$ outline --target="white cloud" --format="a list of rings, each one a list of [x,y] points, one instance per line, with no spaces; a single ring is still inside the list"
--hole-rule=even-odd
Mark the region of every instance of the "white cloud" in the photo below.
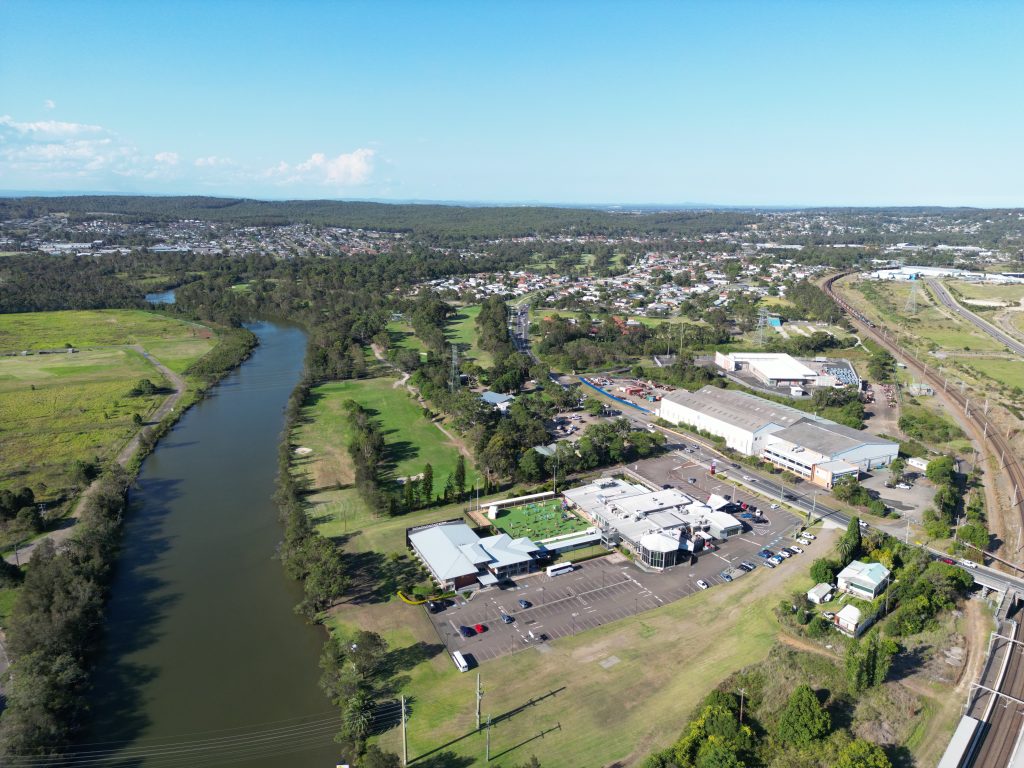
[[[200,157],[194,161],[194,166],[201,168],[212,168],[233,165],[233,161],[231,159],[210,155],[212,156]]]
[[[18,122],[8,115],[1,115],[0,120],[0,133],[12,133],[32,139],[49,138],[59,138],[89,134],[99,134],[107,132],[103,127],[95,125],[57,121]]]
[[[163,151],[155,154],[153,159],[160,165],[171,166],[177,165],[179,162],[179,155],[174,152]]]
[[[43,103],[44,108],[48,110],[52,110],[56,108],[56,102],[51,99],[45,99]]]
[[[359,148],[352,152],[329,158],[323,153],[315,153],[303,162],[293,165],[281,160],[277,166],[266,171],[265,175],[277,179],[283,184],[312,183],[327,186],[356,186],[366,183],[372,175],[375,150],[366,148]]]

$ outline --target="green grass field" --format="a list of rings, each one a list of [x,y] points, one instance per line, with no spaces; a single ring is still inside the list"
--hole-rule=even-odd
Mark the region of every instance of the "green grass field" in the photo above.
[[[422,354],[426,354],[426,348],[420,340],[415,334],[411,326],[406,322],[393,320],[388,323],[386,327],[390,340],[390,347],[397,348],[412,349]]]
[[[1001,285],[960,281],[948,281],[948,286],[962,296],[970,299],[997,300],[1018,303],[1024,299],[1024,285],[1017,284]]]
[[[462,344],[469,348],[462,355],[473,360],[483,367],[488,368],[493,365],[493,358],[491,354],[477,346],[477,331],[475,322],[481,308],[479,304],[459,308],[449,321],[446,336],[449,342]]]
[[[974,369],[996,381],[1007,386],[1024,388],[1024,362],[1019,359],[1003,358],[974,357],[970,358],[958,358],[958,361]]]
[[[158,371],[137,350],[123,345],[141,345],[169,367],[180,372],[215,344],[210,329],[151,313],[133,310],[0,314],[0,349],[32,349],[61,348],[68,342],[83,352],[0,357],[0,484],[0,488],[31,487],[41,499],[53,499],[73,487],[70,471],[75,461],[110,460],[137,429],[132,420],[136,413],[145,419],[163,399],[163,395],[130,398],[127,394],[136,381],[146,377],[159,387],[168,385]]]
[[[140,345],[148,349],[155,342],[177,342],[192,340],[206,340],[211,348],[213,334],[208,328],[155,313],[139,310],[75,310],[71,311],[8,314],[0,316],[0,351],[40,350],[61,348],[68,344],[77,347]]]
[[[589,525],[571,512],[563,512],[561,499],[551,499],[532,504],[500,509],[493,525],[514,538],[525,536],[536,541],[559,535],[585,530]]]
[[[651,751],[674,741],[691,710],[710,690],[734,670],[764,658],[775,643],[779,627],[772,611],[783,591],[812,584],[806,574],[761,572],[722,589],[709,590],[651,611],[551,643],[546,653],[531,649],[486,662],[479,669],[485,691],[483,714],[499,720],[491,729],[492,766],[516,766],[535,754],[543,764],[560,766],[637,765]],[[443,650],[402,672],[402,691],[413,703],[408,729],[410,759],[427,755],[461,765],[483,765],[483,735],[475,732],[473,696],[476,675],[459,673]],[[394,648],[437,647],[437,638],[423,611],[394,600],[386,604],[343,606],[327,623],[333,630],[348,634],[358,628],[380,632]],[[392,729],[377,738],[383,748],[400,751],[400,734]],[[680,642],[692,636],[700,642]]]
[[[368,379],[332,382],[316,387],[312,393],[311,402],[304,410],[303,423],[292,436],[294,444],[312,449],[312,453],[297,459],[297,466],[306,474],[313,488],[324,489],[352,483],[352,472],[346,447],[350,436],[343,405],[346,400],[352,399],[369,409],[381,423],[387,448],[388,478],[393,479],[421,474],[426,463],[431,463],[434,473],[434,494],[443,492],[448,475],[454,471],[459,451],[436,426],[423,416],[422,409],[403,387],[395,387],[395,378],[380,377]],[[467,485],[471,486],[476,476],[471,466],[467,466]]]
[[[0,442],[5,446],[0,464],[0,488],[31,487],[44,498],[51,494],[38,492],[45,486],[53,494],[71,485],[69,471],[74,460],[110,459],[136,430],[131,417],[136,413],[145,418],[161,400],[163,396],[127,397],[134,381],[147,377],[159,386],[167,384],[154,368],[140,355],[132,350],[109,349],[57,355],[0,358]]]

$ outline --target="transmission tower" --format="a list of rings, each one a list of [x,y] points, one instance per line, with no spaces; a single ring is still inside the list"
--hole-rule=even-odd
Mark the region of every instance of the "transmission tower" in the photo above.
[[[452,354],[451,361],[451,369],[449,386],[451,392],[455,392],[459,388],[460,382],[459,359],[459,351],[458,344],[451,344],[451,350]]]
[[[911,280],[911,289],[904,308],[905,314],[910,315],[916,315],[917,311],[917,299],[918,285],[916,280]]]
[[[758,346],[764,346],[767,341],[767,334],[769,326],[769,311],[767,307],[761,307],[758,312],[757,327],[757,335],[756,337]]]

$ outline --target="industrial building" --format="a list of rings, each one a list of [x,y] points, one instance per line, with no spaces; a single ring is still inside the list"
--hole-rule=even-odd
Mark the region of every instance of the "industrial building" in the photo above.
[[[442,589],[451,590],[474,589],[483,586],[492,586],[513,576],[528,573],[537,569],[537,559],[543,549],[526,537],[513,539],[505,533],[481,538],[462,520],[453,520],[407,530],[407,543],[427,568]]]
[[[690,556],[701,551],[709,539],[724,539],[742,532],[742,524],[731,515],[718,511],[675,489],[652,491],[642,486],[615,479],[602,479],[591,484],[567,491],[563,495],[569,505],[598,527],[607,546],[621,545],[634,554],[636,563],[649,569],[662,570],[689,560]]]
[[[717,366],[728,372],[735,372],[747,369],[756,379],[769,386],[807,386],[817,384],[818,373],[786,353],[743,353],[735,352],[727,354],[716,352],[714,360]]]
[[[745,455],[758,457],[825,488],[829,488],[842,476],[858,476],[862,472],[889,465],[898,455],[898,444],[799,410],[739,391],[707,386],[693,393],[678,390],[665,395],[661,402],[660,416],[670,422],[689,426],[724,439],[727,446]]]

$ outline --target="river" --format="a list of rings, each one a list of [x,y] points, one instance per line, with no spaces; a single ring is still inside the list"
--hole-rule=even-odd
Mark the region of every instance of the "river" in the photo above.
[[[251,358],[221,382],[209,398],[195,405],[147,458],[130,497],[121,552],[107,610],[107,643],[98,664],[92,708],[93,722],[87,742],[119,743],[118,761],[102,764],[162,766],[242,765],[251,768],[278,766],[333,766],[340,762],[331,738],[340,725],[318,683],[318,661],[325,635],[292,612],[301,597],[299,586],[289,581],[273,555],[283,533],[272,500],[284,406],[301,373],[306,339],[301,329],[262,321],[249,326],[261,340]]]

